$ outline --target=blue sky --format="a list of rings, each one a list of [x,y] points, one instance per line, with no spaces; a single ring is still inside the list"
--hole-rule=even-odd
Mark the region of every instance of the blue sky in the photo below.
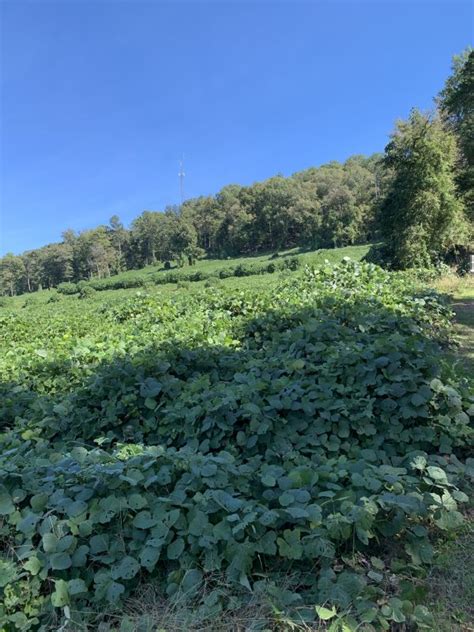
[[[0,253],[19,252],[59,240],[62,231],[69,227],[80,230],[104,223],[115,213],[127,224],[144,209],[160,210],[179,201],[178,164],[182,152],[185,157],[185,197],[216,193],[226,183],[248,184],[278,173],[287,174],[334,159],[342,160],[352,154],[382,151],[396,118],[406,117],[411,107],[429,108],[450,70],[451,57],[472,42],[473,6],[470,2],[443,1],[299,2],[217,2],[99,1],[64,0],[57,2],[20,0],[0,2],[2,35],[1,78],[1,196]]]

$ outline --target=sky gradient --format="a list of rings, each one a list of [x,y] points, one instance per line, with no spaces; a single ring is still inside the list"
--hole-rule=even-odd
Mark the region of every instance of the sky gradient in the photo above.
[[[428,110],[450,71],[451,59],[473,40],[473,3],[444,1],[300,2],[155,2],[61,0],[1,2],[1,107],[0,254],[20,252],[59,240],[63,229],[83,230],[106,222],[115,213],[127,224],[144,210],[158,210],[179,202],[178,161],[185,154],[185,198],[214,193],[229,183],[247,184],[281,173],[285,175],[332,160],[345,160],[349,155],[382,152],[396,119],[406,117],[413,106]]]

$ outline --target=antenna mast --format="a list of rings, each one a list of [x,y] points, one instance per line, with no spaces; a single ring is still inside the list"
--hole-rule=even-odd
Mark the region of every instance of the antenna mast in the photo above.
[[[184,181],[185,173],[183,169],[184,158],[183,154],[182,158],[179,163],[180,167],[179,173],[178,173],[180,185],[180,191],[181,205],[183,204],[184,198]]]

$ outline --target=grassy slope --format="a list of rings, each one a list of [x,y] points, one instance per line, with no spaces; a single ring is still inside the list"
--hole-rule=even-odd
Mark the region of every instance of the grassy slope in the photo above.
[[[367,253],[369,246],[363,245],[333,249],[324,249],[313,251],[296,248],[279,252],[280,257],[297,256],[301,259],[302,265],[323,263],[325,259],[334,262],[340,261],[343,256],[347,256],[354,259],[359,260]],[[231,267],[240,264],[250,264],[267,262],[271,260],[272,253],[267,253],[262,255],[221,259],[201,259],[192,268],[193,271],[200,271],[210,273],[227,267]],[[158,272],[165,272],[162,262],[156,265],[148,266],[140,270],[129,270],[113,277],[118,279],[136,275],[141,272],[145,277]],[[187,266],[182,270],[189,270]]]
[[[301,265],[322,265],[326,259],[331,263],[339,263],[345,256],[358,261],[362,259],[369,249],[370,245],[359,245],[335,249],[325,249],[313,251],[304,251],[296,249],[281,252],[280,257],[297,256],[301,261]],[[199,261],[191,268],[187,266],[181,270],[186,271],[201,271],[209,273],[222,268],[235,266],[242,263],[262,263],[271,261],[271,254],[260,255],[262,256],[228,259],[204,259]],[[280,277],[279,273],[243,277],[230,277],[219,282],[232,289],[267,287],[269,283],[276,282]],[[26,300],[45,304],[55,291],[44,290],[28,294],[21,295],[8,299],[10,306],[16,308],[24,306]],[[115,278],[123,278],[140,275],[147,277],[158,272],[166,273],[161,264],[156,266],[149,266],[140,270],[130,270],[114,277]],[[132,288],[128,289],[106,290],[99,293],[104,298],[109,296],[119,300],[134,295],[140,288]],[[169,295],[182,290],[177,288],[175,283],[148,287],[145,292],[153,294]],[[203,287],[206,281],[190,283],[190,288],[196,288]],[[61,300],[77,301],[77,296],[70,297],[62,296]]]

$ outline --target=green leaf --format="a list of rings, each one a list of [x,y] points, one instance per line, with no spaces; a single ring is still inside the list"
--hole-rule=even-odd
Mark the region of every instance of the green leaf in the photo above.
[[[187,571],[183,579],[181,586],[182,590],[187,593],[190,593],[198,589],[202,582],[203,574],[200,570],[196,569],[192,569]]]
[[[167,548],[167,557],[171,560],[178,559],[184,551],[185,545],[183,538],[178,538],[172,542]]]
[[[292,493],[288,491],[286,491],[281,494],[279,498],[279,502],[281,506],[286,507],[290,505],[294,502],[294,497]]]
[[[152,527],[157,524],[158,520],[151,515],[150,511],[142,511],[136,515],[133,521],[134,526],[139,529],[148,529]]]
[[[274,487],[276,484],[276,478],[273,476],[269,474],[265,474],[261,479],[263,485],[267,486],[268,487]]]
[[[153,378],[146,378],[140,387],[140,396],[147,398],[155,398],[161,392],[162,388],[161,384],[157,380]]]
[[[69,517],[76,517],[84,513],[87,509],[87,504],[83,501],[75,501],[70,503],[66,507],[66,512]]]
[[[441,508],[439,517],[434,520],[435,524],[442,530],[449,531],[456,530],[464,524],[464,517],[460,512],[456,511],[449,511]]]
[[[107,587],[106,596],[107,600],[111,603],[115,603],[119,600],[121,596],[125,591],[125,586],[122,584],[114,581]]]
[[[18,574],[17,569],[14,563],[8,560],[4,560],[0,559],[0,588],[4,587],[11,583],[12,584],[17,580]]]
[[[141,565],[146,568],[150,571],[153,569],[160,557],[160,548],[155,547],[151,546],[146,546],[141,552],[139,557]]]
[[[69,595],[73,596],[78,594],[82,594],[88,592],[88,589],[83,579],[77,578],[75,579],[69,580],[68,585],[68,589]]]
[[[111,571],[111,575],[113,579],[132,579],[138,573],[140,569],[140,565],[136,559],[130,556],[126,556],[121,559],[119,563],[112,567]]]
[[[136,493],[130,495],[128,499],[128,504],[131,509],[135,510],[139,510],[148,505],[148,503],[146,499],[143,495]]]
[[[42,494],[37,494],[31,497],[30,502],[31,508],[32,506],[33,511],[38,513],[43,511],[47,504],[49,497],[47,493],[40,493]]]
[[[53,553],[49,558],[50,563],[52,569],[57,570],[64,570],[70,568],[72,564],[71,556],[66,553]]]
[[[144,403],[145,407],[151,410],[155,410],[155,409],[157,406],[157,402],[153,399],[151,397],[147,397]]]
[[[315,611],[320,620],[327,621],[333,618],[337,615],[337,612],[335,608],[329,609],[325,607],[321,606],[315,606]]]
[[[444,470],[439,467],[435,466],[428,466],[426,469],[428,476],[438,484],[448,484],[447,476]]]
[[[41,569],[42,568],[42,564],[41,563],[37,557],[30,557],[24,565],[25,570],[29,571],[32,575],[37,575]]]
[[[36,525],[40,518],[40,516],[35,514],[30,513],[26,515],[23,519],[21,519],[16,528],[21,532],[25,534],[29,534],[35,530]]]
[[[59,540],[55,534],[51,533],[45,533],[42,538],[43,549],[47,553],[52,553],[56,552]]]
[[[55,589],[51,596],[51,602],[54,607],[61,608],[69,604],[68,582],[61,579],[55,581]]]
[[[8,515],[14,512],[16,508],[15,507],[9,494],[1,493],[0,496],[0,515]]]

